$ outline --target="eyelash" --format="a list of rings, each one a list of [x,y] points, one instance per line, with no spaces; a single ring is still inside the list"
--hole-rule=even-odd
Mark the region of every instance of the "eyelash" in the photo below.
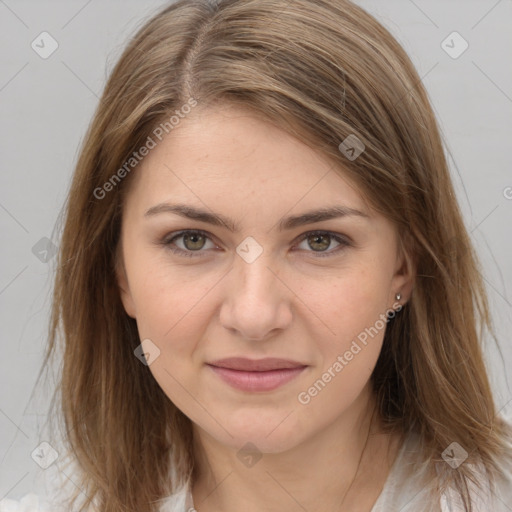
[[[213,241],[207,232],[200,230],[184,230],[177,233],[173,233],[168,237],[162,240],[161,244],[174,253],[180,256],[191,257],[201,257],[204,252],[203,250],[191,251],[190,250],[186,251],[179,248],[173,247],[171,245],[175,240],[187,234],[196,234],[201,235],[210,240]],[[327,251],[305,251],[314,253],[316,257],[329,257],[352,245],[347,239],[329,231],[316,230],[304,233],[297,243],[299,244],[306,239],[315,235],[327,235],[340,244],[338,247],[333,250]]]

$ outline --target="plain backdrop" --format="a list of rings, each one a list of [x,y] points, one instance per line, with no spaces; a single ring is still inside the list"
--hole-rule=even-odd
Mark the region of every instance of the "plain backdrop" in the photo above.
[[[42,393],[37,402],[29,400],[42,361],[53,272],[51,250],[46,252],[69,187],[79,147],[108,75],[132,33],[166,1],[88,0],[44,1],[36,0],[0,0],[0,128],[1,132],[0,217],[2,240],[0,247],[0,315],[1,336],[0,379],[0,497],[18,498],[31,489],[35,478],[43,471],[30,455],[42,441],[38,425],[47,410],[48,392]],[[512,182],[510,144],[512,117],[512,74],[510,54],[512,47],[512,2],[508,0],[357,0],[359,4],[372,13],[397,37],[412,59],[428,91],[448,146],[451,172],[465,220],[482,263],[502,355],[491,342],[486,353],[497,401],[505,413],[511,409],[512,392],[505,377],[512,367],[511,260]],[[33,47],[44,36],[46,52],[56,43],[58,49],[45,59]]]

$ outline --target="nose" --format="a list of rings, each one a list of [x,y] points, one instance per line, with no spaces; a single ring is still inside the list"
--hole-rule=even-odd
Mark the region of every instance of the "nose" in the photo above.
[[[276,271],[276,266],[264,252],[256,260],[250,263],[237,256],[234,262],[234,268],[226,276],[223,300],[220,312],[220,321],[222,326],[238,335],[242,339],[257,341],[264,340],[287,328],[292,320],[292,305],[293,293]]]

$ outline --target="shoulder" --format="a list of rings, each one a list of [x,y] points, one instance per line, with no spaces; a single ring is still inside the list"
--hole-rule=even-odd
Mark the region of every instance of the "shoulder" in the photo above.
[[[41,494],[34,492],[30,492],[24,495],[19,499],[3,498],[5,499],[0,500],[0,512],[70,512],[69,505],[65,502],[59,501],[58,496],[56,496],[50,499],[46,494]],[[93,512],[92,506],[88,511]]]
[[[168,496],[162,501],[160,505],[159,512],[187,512],[194,509],[193,501],[190,486],[190,481],[177,490],[174,494]]]
[[[481,463],[477,465],[472,465],[472,470],[478,485],[471,481],[467,482],[472,504],[476,512],[511,512],[510,504],[512,504],[512,425],[509,417],[501,417],[509,430],[509,434],[506,440],[502,454],[495,462],[500,471],[491,478]],[[446,510],[462,510],[460,502],[460,497],[455,495],[448,491],[442,498],[442,504],[448,505]]]
[[[50,502],[45,494],[40,494],[35,492],[31,492],[18,499],[5,498],[0,500],[0,512],[69,512],[69,508],[66,503],[59,500],[57,494]],[[190,486],[190,482],[185,482],[176,492],[161,499],[160,502],[159,512],[187,512],[193,510],[193,501]],[[91,505],[87,512],[95,512],[94,507]]]
[[[0,501],[0,512],[50,512],[50,509],[43,499],[38,495],[34,493],[28,493],[19,500],[5,498]]]
[[[403,512],[422,512],[427,511],[460,512],[464,510],[459,493],[448,487],[444,492],[439,492],[439,476],[436,471],[432,473],[430,469],[431,465],[421,457],[421,439],[417,434],[410,432],[407,436],[392,468],[387,482],[372,512],[387,512],[391,510],[399,510]],[[504,453],[501,460],[497,461],[502,469],[497,479],[491,483],[487,477],[486,471],[480,465],[472,465],[471,470],[476,479],[481,485],[477,486],[470,481],[467,482],[474,512],[512,512],[508,505],[512,503],[512,465]]]
[[[512,418],[508,416],[503,418],[509,430],[509,435],[507,447],[502,456],[499,462],[500,471],[492,491],[493,496],[495,496],[496,506],[494,510],[509,512],[510,510],[510,504],[512,504]]]
[[[496,499],[496,507],[494,510],[498,511],[498,510],[506,512],[510,511],[509,505],[512,504],[512,470],[501,476],[497,483],[495,491]]]
[[[486,512],[490,511],[497,512],[510,512],[509,504],[512,504],[512,471],[509,470],[500,474],[496,480],[489,482],[486,472],[482,468],[474,466],[474,472],[478,479],[480,485],[476,486],[473,482],[468,482],[468,488],[474,512]],[[449,489],[441,497],[442,511],[460,511],[464,510],[460,496]]]
[[[0,512],[69,512],[69,508],[61,503],[56,499],[51,502],[43,495],[32,492],[26,494],[19,499],[15,499],[5,498],[0,501]],[[89,512],[93,512],[93,508],[89,507]]]

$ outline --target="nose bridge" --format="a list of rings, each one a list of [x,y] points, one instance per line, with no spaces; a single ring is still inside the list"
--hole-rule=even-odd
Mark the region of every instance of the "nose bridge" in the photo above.
[[[225,328],[236,329],[244,337],[250,339],[260,339],[265,337],[267,333],[277,328],[284,328],[291,319],[291,314],[287,292],[287,288],[281,284],[277,276],[276,262],[272,260],[270,251],[265,251],[262,246],[253,239],[239,245],[234,263],[234,267],[230,275],[228,289],[221,311],[221,320]]]
[[[246,242],[239,245],[237,249],[237,258],[235,258],[234,269],[235,288],[236,292],[243,294],[245,300],[251,301],[268,303],[276,298],[277,286],[276,269],[274,269],[276,262],[272,260],[270,251],[265,250],[261,245],[256,246],[253,242]]]

